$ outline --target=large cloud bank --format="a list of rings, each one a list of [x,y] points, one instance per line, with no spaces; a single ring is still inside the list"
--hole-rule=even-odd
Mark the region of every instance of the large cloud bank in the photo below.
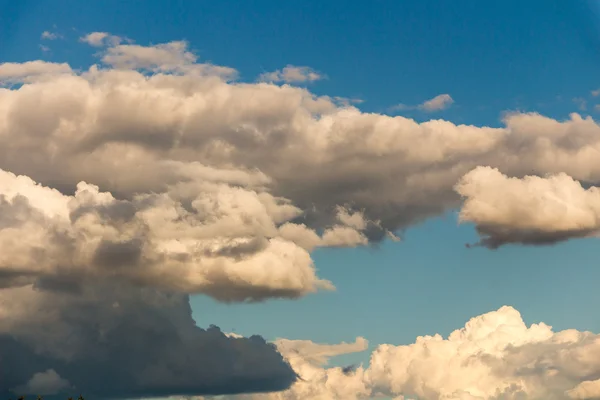
[[[302,378],[286,392],[228,397],[220,399],[245,400],[362,400],[376,398],[435,400],[500,400],[541,399],[556,400],[600,398],[600,335],[572,330],[554,332],[551,327],[543,323],[527,326],[518,311],[511,307],[505,306],[496,311],[475,317],[445,338],[440,335],[418,337],[414,343],[407,345],[380,345],[371,354],[369,367],[348,368],[326,367],[327,357],[366,350],[367,342],[359,337],[354,344],[321,345],[305,341],[278,340],[276,344]]]
[[[407,118],[365,113],[336,97],[316,96],[307,90],[285,84],[237,82],[234,68],[201,63],[182,40],[145,47],[109,33],[94,32],[81,40],[100,49],[100,64],[78,72],[67,64],[39,61],[0,64],[0,363],[0,392],[42,390],[49,394],[84,387],[101,398],[171,394],[207,394],[279,390],[293,384],[296,374],[275,348],[260,339],[229,338],[215,329],[197,329],[190,315],[187,295],[199,292],[227,302],[300,297],[317,290],[334,290],[334,283],[319,278],[310,254],[314,248],[364,245],[387,238],[424,219],[462,205],[462,220],[475,223],[485,245],[548,243],[594,234],[597,230],[597,189],[583,189],[600,182],[600,128],[592,119],[573,114],[568,121],[558,121],[535,114],[510,114],[501,128],[458,125],[440,119],[419,123]],[[340,397],[350,387],[357,393],[369,393],[372,383],[337,388],[333,383],[360,375],[391,392],[433,390],[417,379],[404,383],[377,373],[383,355],[376,352],[370,370],[324,370],[314,358],[306,367]],[[277,80],[300,81],[283,70]],[[149,351],[153,341],[170,345]],[[504,188],[501,203],[496,200],[498,185]],[[576,390],[594,390],[591,381]],[[311,69],[302,70],[309,81]]]

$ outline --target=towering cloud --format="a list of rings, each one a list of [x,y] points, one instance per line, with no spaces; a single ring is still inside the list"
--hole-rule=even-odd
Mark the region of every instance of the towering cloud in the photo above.
[[[426,218],[459,206],[464,196],[463,220],[476,223],[490,247],[507,242],[538,243],[585,235],[595,230],[595,189],[585,191],[563,173],[587,184],[600,183],[600,127],[591,119],[574,114],[565,122],[533,114],[506,115],[502,128],[477,127],[436,120],[421,123],[405,118],[362,112],[351,105],[289,85],[236,82],[234,69],[200,62],[183,40],[146,47],[98,31],[81,39],[100,48],[99,64],[78,72],[67,65],[39,61],[0,64],[0,202],[0,391],[43,389],[48,392],[87,387],[100,398],[171,394],[209,394],[285,389],[296,377],[276,349],[258,338],[238,339],[195,327],[187,301],[189,293],[203,293],[222,301],[258,301],[273,298],[296,298],[321,289],[332,289],[334,284],[318,278],[310,253],[316,247],[362,245],[389,237]],[[518,381],[514,365],[538,361],[537,345],[515,341],[531,360],[514,355],[499,335],[503,358],[470,337],[463,341],[486,354],[464,352],[456,340],[422,339],[409,348],[382,347],[374,353],[370,369],[341,370],[316,368],[314,355],[307,361],[306,375],[315,377],[320,389],[296,385],[282,396],[362,396],[375,390],[395,394],[413,393],[425,398],[459,396],[459,388],[477,396],[511,390],[546,394],[536,380]],[[427,341],[429,347],[444,343],[435,364],[450,370],[472,368],[499,376],[498,380],[461,381],[462,388],[443,381],[441,373],[424,376],[417,357],[429,354],[418,346]],[[501,311],[515,335],[523,338],[540,332],[557,340],[544,343],[552,352],[568,339],[572,349],[587,349],[588,334],[554,334],[545,328],[522,328],[513,311]],[[577,393],[593,390],[594,367],[589,365],[585,377],[565,363],[559,386]],[[504,187],[508,200],[492,213],[494,188],[486,184],[485,174]],[[279,80],[311,80],[310,71],[286,71]],[[547,206],[551,213],[523,215],[523,204]],[[456,366],[445,358],[452,354],[465,363]],[[397,357],[413,359],[413,367],[404,367]],[[538,180],[522,176],[560,174]],[[154,349],[149,343],[165,344]],[[483,165],[499,171],[476,168]]]
[[[257,336],[249,338],[229,338],[214,327],[204,330],[197,327],[191,316],[188,296],[130,285],[108,278],[77,279],[69,277],[47,277],[37,280],[35,284],[0,290],[0,396],[7,398],[25,394],[45,394],[50,400],[84,392],[87,397],[99,399],[230,393],[283,390],[294,382],[297,376],[273,346]]]
[[[234,400],[338,400],[342,399],[361,400],[380,398],[435,400],[446,399],[466,400],[547,399],[551,400],[588,399],[600,397],[600,357],[600,335],[572,330],[553,332],[551,327],[543,323],[526,326],[518,310],[505,306],[496,311],[475,317],[445,338],[440,335],[418,337],[414,343],[407,345],[380,345],[372,352],[368,368],[359,367],[347,370],[337,367],[326,367],[324,362],[327,357],[366,349],[366,341],[358,337],[355,344],[321,345],[312,342],[280,340],[275,343],[303,379],[294,384],[289,390],[280,393],[225,397]]]

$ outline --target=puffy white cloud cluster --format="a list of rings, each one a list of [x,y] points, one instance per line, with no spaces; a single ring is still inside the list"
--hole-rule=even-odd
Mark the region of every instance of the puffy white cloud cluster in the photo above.
[[[521,179],[508,177],[497,170],[487,167],[478,167],[464,176],[455,188],[466,199],[459,215],[462,222],[473,222],[482,236],[482,244],[493,247],[512,242],[532,244],[545,244],[576,237],[582,237],[597,233],[600,229],[600,191],[596,186],[585,190],[580,183],[563,173],[546,177],[526,176]]]
[[[302,213],[287,200],[275,197],[259,189],[232,185],[264,180],[261,175],[236,171],[220,171],[195,164],[194,172],[201,176],[196,179],[172,184],[166,192],[134,195],[130,200],[118,200],[111,193],[99,191],[98,187],[80,181],[73,196],[37,184],[29,178],[0,170],[0,261],[3,271],[11,277],[3,279],[4,286],[30,283],[39,277],[61,275],[89,277],[101,276],[186,293],[205,293],[224,301],[261,300],[270,297],[297,297],[320,288],[333,289],[332,284],[316,277],[309,251],[318,246],[349,246],[366,243],[366,238],[359,232],[367,226],[360,213],[350,214],[340,208],[340,224],[326,230],[321,236],[305,226],[288,222]]]
[[[505,306],[496,311],[475,317],[445,338],[440,335],[418,337],[414,343],[407,345],[380,345],[372,352],[368,368],[345,369],[325,366],[326,357],[367,349],[367,342],[359,337],[354,344],[320,345],[307,341],[280,340],[275,343],[302,379],[295,383],[289,390],[279,393],[227,397],[227,399],[262,400],[330,400],[383,398],[433,400],[491,400],[544,399],[555,400],[600,398],[600,335],[572,330],[554,332],[551,327],[543,323],[526,326],[518,310]]]

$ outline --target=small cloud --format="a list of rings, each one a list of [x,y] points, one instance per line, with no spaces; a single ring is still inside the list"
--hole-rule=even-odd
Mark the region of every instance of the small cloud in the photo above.
[[[52,369],[48,369],[47,371],[34,374],[30,380],[24,385],[15,388],[11,391],[17,393],[49,395],[54,395],[65,389],[67,389],[71,386],[68,380],[62,378]]]
[[[600,112],[600,104],[598,104],[594,106],[594,111],[599,112]]]
[[[578,106],[579,110],[583,111],[587,110],[587,102],[585,99],[578,97],[579,98],[574,98],[573,101]]]
[[[50,50],[50,48],[49,47],[44,45],[41,45],[39,46],[42,51],[45,52],[49,52]]]
[[[429,112],[440,111],[446,109],[451,106],[455,102],[449,94],[441,94],[429,100],[428,100],[421,104],[418,108],[425,111]]]
[[[93,32],[81,37],[80,37],[79,41],[90,45],[96,47],[111,46],[115,46],[127,40],[121,37],[116,35],[112,35],[106,32]]]
[[[431,112],[440,111],[444,110],[451,106],[454,102],[453,98],[448,94],[441,94],[437,96],[418,105],[409,105],[402,103],[393,106],[388,109],[391,112],[403,111],[414,110],[419,110],[427,112]]]
[[[600,89],[596,89],[596,90],[591,91],[591,95],[594,97],[596,97],[600,95]]]
[[[390,112],[403,111],[412,110],[418,107],[408,105],[401,103],[388,108]]]
[[[62,38],[63,36],[57,33],[52,32],[48,31],[44,31],[41,35],[41,39],[48,40],[54,40]]]
[[[342,106],[347,107],[354,104],[360,104],[364,103],[364,100],[357,98],[350,98],[338,96],[334,96],[332,100],[336,103]]]
[[[273,72],[264,73],[259,76],[259,81],[266,82],[274,82],[297,83],[312,82],[323,79],[326,77],[322,74],[309,67],[303,66],[295,66],[289,65],[281,70],[277,70]]]

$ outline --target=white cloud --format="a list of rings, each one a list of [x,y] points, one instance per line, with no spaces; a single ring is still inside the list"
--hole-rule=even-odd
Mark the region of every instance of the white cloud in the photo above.
[[[418,107],[429,112],[440,111],[446,109],[451,106],[455,102],[449,94],[440,94],[431,99],[426,101]]]
[[[35,373],[25,385],[19,386],[13,389],[13,392],[18,394],[53,395],[58,393],[61,391],[70,387],[68,380],[61,378],[53,369],[49,369],[44,372]]]
[[[55,40],[61,38],[63,36],[57,33],[48,31],[44,31],[41,35],[41,39],[48,40]]]
[[[464,176],[456,187],[457,192],[464,197],[465,201],[460,213],[460,222],[473,222],[482,236],[482,243],[493,248],[506,243],[521,243],[538,244],[551,243],[576,237],[588,236],[597,233],[600,229],[600,189],[593,187],[584,189],[579,182],[563,173],[553,175],[543,178],[535,176],[526,176],[522,178],[510,178],[495,169],[487,167],[478,167]]]
[[[297,83],[313,82],[318,80],[325,79],[324,75],[321,74],[309,67],[288,65],[281,70],[277,70],[273,72],[264,73],[260,75],[259,80],[265,82],[274,82]]]
[[[440,94],[431,99],[426,101],[421,104],[414,106],[401,103],[396,105],[389,108],[389,111],[393,112],[398,111],[417,110],[421,110],[427,112],[432,112],[441,111],[446,109],[450,107],[454,102],[453,98],[448,94]]]
[[[55,77],[62,74],[70,74],[72,71],[69,65],[65,63],[54,63],[37,60],[21,63],[4,63],[0,64],[0,84],[6,84],[22,82],[31,82],[41,79]]]
[[[122,37],[115,35],[110,34],[106,32],[92,32],[78,39],[82,42],[90,45],[95,47],[112,46],[116,46],[127,40]]]
[[[66,196],[57,191],[37,184],[27,177],[14,175],[0,170],[0,205],[6,212],[0,231],[0,265],[14,276],[33,278],[50,274],[85,276],[108,274],[113,278],[187,293],[202,292],[224,301],[260,300],[270,297],[297,297],[319,289],[332,289],[331,283],[317,279],[309,253],[297,244],[278,236],[277,224],[287,222],[301,211],[282,199],[247,188],[232,186],[219,181],[219,170],[209,179],[218,180],[212,183],[205,178],[174,185],[165,193],[139,195],[128,201],[115,199],[111,193],[98,191],[98,187],[80,182],[74,196]],[[330,245],[361,244],[350,233],[338,234],[342,239],[330,240],[327,231],[322,240]],[[44,258],[40,260],[40,249],[44,249]]]
[[[587,109],[587,100],[583,98],[579,98],[579,97],[577,98],[573,98],[573,102],[578,106],[579,110],[584,111],[588,110]]]
[[[568,396],[573,399],[593,399],[600,398],[600,379],[598,380],[590,381],[586,381],[581,383],[571,390],[567,391]]]

